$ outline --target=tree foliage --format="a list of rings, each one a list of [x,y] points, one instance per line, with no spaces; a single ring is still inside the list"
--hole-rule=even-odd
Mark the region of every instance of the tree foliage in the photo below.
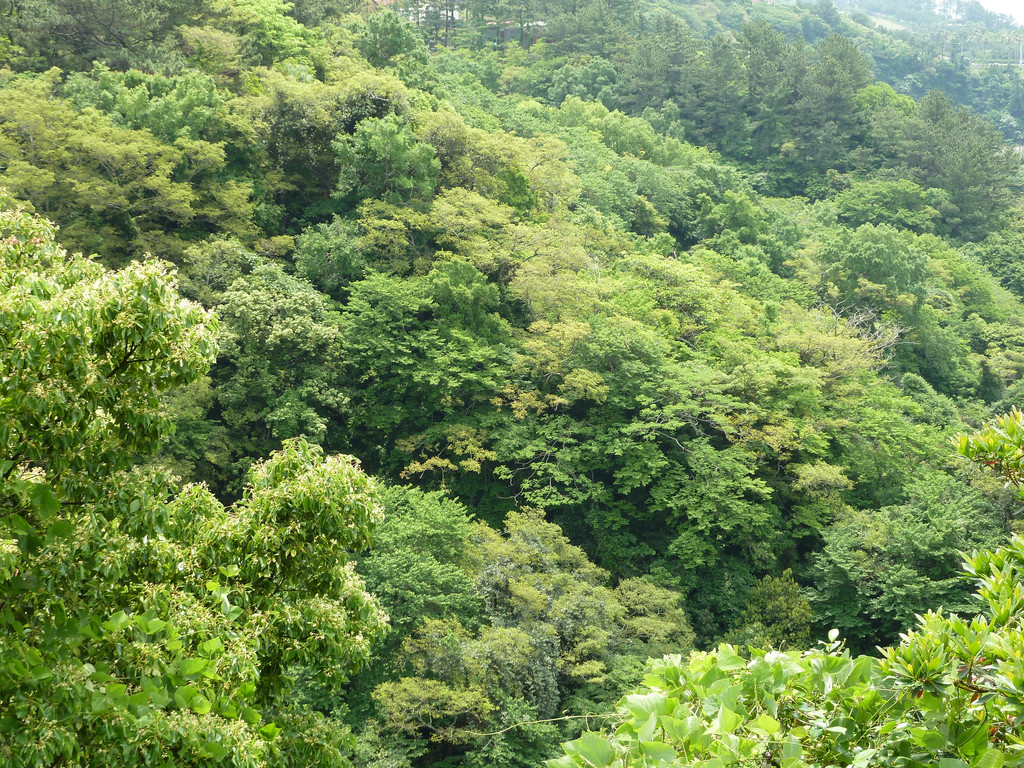
[[[44,233],[15,247],[48,253],[43,276],[9,269],[0,415],[18,454],[5,459],[2,576],[20,592],[2,601],[19,664],[4,682],[47,723],[46,696],[71,708],[55,735],[85,729],[66,762],[94,762],[108,723],[130,747],[121,760],[174,719],[180,760],[237,761],[405,768],[538,765],[641,680],[645,658],[727,642],[771,646],[753,666],[793,681],[773,717],[782,733],[808,712],[831,724],[835,701],[816,677],[819,667],[851,668],[834,647],[804,658],[790,651],[835,626],[856,650],[892,643],[931,607],[967,613],[974,598],[956,575],[962,549],[997,547],[1020,523],[1016,498],[993,477],[950,464],[948,437],[1024,400],[1024,315],[1019,278],[1018,158],[1001,139],[1022,134],[1024,99],[1020,68],[993,63],[1002,24],[961,3],[957,26],[898,0],[889,11],[913,17],[899,34],[829,3],[782,3],[476,0],[362,10],[344,0],[86,3],[75,0],[12,0],[0,12],[0,182],[60,228],[20,215],[9,226]],[[804,755],[869,765],[832,731]],[[69,688],[70,666],[25,693],[59,660],[96,666]],[[4,734],[22,732],[14,698],[0,696]],[[53,279],[69,286],[58,307],[32,297]],[[962,755],[971,768],[998,768],[999,753]],[[722,713],[718,739],[748,732]],[[687,719],[723,712],[694,698]],[[64,255],[57,245],[102,254],[92,260]],[[800,762],[793,747],[764,761]],[[338,452],[358,455],[375,483]]]
[[[994,550],[976,551],[963,564],[984,610],[971,619],[940,610],[918,615],[915,628],[901,635],[899,644],[881,649],[880,657],[852,657],[833,629],[816,650],[781,652],[751,648],[749,661],[738,654],[736,648],[722,643],[716,651],[668,657],[651,665],[642,689],[621,699],[613,726],[564,744],[565,757],[548,761],[549,768],[667,764],[676,760],[756,765],[769,756],[795,766],[843,763],[853,765],[889,765],[940,759],[951,765],[1019,765],[1024,749],[1019,729],[1024,720],[1024,675],[1020,667],[1021,570],[1024,565],[1024,539],[1016,535],[1011,542]],[[1015,410],[976,433],[958,437],[958,452],[974,461],[995,467],[1019,490],[1024,415]]]
[[[85,764],[134,765],[169,759],[188,766],[230,759],[232,765],[302,764],[302,746],[318,744],[327,764],[341,765],[345,734],[285,705],[296,664],[312,664],[336,681],[361,668],[386,619],[347,562],[348,552],[366,547],[379,516],[373,483],[350,457],[329,457],[302,440],[292,441],[252,470],[241,501],[227,508],[200,485],[173,492],[169,477],[135,464],[138,453],[151,453],[170,425],[160,410],[159,394],[201,377],[214,357],[216,324],[206,312],[176,295],[166,268],[153,261],[113,273],[79,254],[70,255],[54,243],[52,227],[5,202],[0,217],[3,292],[0,307],[0,340],[8,366],[0,392],[0,499],[0,591],[4,605],[0,654],[0,756],[8,766],[35,766],[67,761]]]

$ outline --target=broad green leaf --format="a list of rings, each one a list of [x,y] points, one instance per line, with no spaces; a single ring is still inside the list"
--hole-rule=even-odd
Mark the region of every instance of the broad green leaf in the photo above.
[[[207,667],[210,662],[205,659],[199,658],[183,658],[178,665],[178,672],[184,677],[192,677],[200,675]]]
[[[230,751],[221,744],[217,742],[210,741],[203,744],[203,748],[206,753],[217,762],[221,761],[230,754]]]
[[[578,756],[589,765],[595,768],[604,768],[612,763],[614,756],[614,751],[607,739],[595,733],[586,733],[579,739],[564,744],[566,750],[569,754]]]
[[[17,534],[27,536],[32,536],[35,532],[34,527],[18,514],[8,514],[7,519],[13,531]]]
[[[754,725],[770,737],[775,735],[780,730],[781,726],[779,722],[774,718],[766,714],[762,714],[754,721]]]
[[[60,508],[60,504],[56,497],[48,485],[43,483],[38,483],[33,485],[30,495],[31,503],[36,510],[39,517],[43,519],[50,517],[58,512]]]
[[[657,692],[648,694],[637,694],[625,696],[626,706],[637,719],[644,719],[653,713],[660,715],[669,714],[677,702],[669,699],[662,693]]]
[[[674,749],[668,745],[658,742],[650,742],[646,741],[641,743],[640,748],[645,760],[655,764],[671,762],[676,759],[676,753]]]
[[[649,741],[653,739],[658,723],[658,716],[653,712],[642,720],[637,730],[637,735],[640,741]]]
[[[724,644],[718,646],[717,656],[718,662],[717,666],[724,671],[733,671],[745,668],[748,663],[733,650],[731,646]]]
[[[667,735],[672,739],[679,742],[684,746],[693,745],[700,749],[704,749],[712,737],[705,726],[697,716],[690,716],[683,720],[668,716],[664,716],[659,720]]]
[[[175,703],[181,708],[187,708],[195,697],[198,695],[198,690],[192,686],[182,686],[177,688],[174,694]]]
[[[260,735],[269,740],[273,740],[280,734],[281,730],[275,723],[268,723],[259,729]]]
[[[48,539],[65,538],[70,538],[73,536],[75,529],[73,525],[70,521],[62,519],[57,519],[47,528],[47,535]]]
[[[923,728],[913,728],[910,732],[915,742],[922,747],[928,750],[937,752],[944,749],[947,741],[945,736],[937,731]]]
[[[215,637],[203,642],[200,646],[200,650],[207,655],[212,655],[224,650],[224,646],[220,638]]]
[[[790,758],[797,759],[801,757],[804,751],[803,746],[791,736],[782,744],[782,754],[784,758]]]
[[[110,617],[107,622],[104,623],[105,626],[114,631],[120,631],[131,624],[131,618],[123,611],[119,611]]]
[[[1005,760],[1005,755],[1001,750],[994,748],[986,751],[973,763],[973,768],[1002,768]]]
[[[723,705],[719,709],[714,722],[714,730],[719,733],[728,734],[732,734],[739,726],[744,721],[742,716]]]
[[[212,707],[210,700],[201,694],[197,694],[189,703],[189,707],[197,714],[203,715],[209,713]]]

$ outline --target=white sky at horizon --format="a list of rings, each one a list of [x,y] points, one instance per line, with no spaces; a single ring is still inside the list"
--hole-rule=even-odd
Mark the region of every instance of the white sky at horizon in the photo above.
[[[979,0],[980,4],[988,10],[998,13],[1013,16],[1018,24],[1024,24],[1024,0]]]

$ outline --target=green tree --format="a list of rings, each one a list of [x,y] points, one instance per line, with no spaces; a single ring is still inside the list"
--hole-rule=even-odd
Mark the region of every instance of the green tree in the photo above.
[[[558,733],[551,725],[529,721],[552,716],[569,701],[592,697],[605,703],[622,682],[615,665],[636,668],[624,659],[648,655],[669,644],[689,646],[693,639],[678,594],[638,579],[629,580],[613,591],[607,587],[607,573],[594,566],[580,549],[572,545],[557,526],[547,522],[536,512],[510,513],[503,535],[482,523],[474,524],[469,538],[460,543],[463,573],[470,578],[481,613],[475,616],[436,618],[436,608],[451,601],[438,595],[425,604],[424,617],[396,655],[397,678],[379,684],[373,694],[381,718],[389,731],[432,740],[436,745],[434,755],[463,751],[469,764],[525,766],[549,753]],[[495,742],[491,732],[520,723]],[[438,535],[425,534],[432,549],[442,542]],[[411,540],[401,548],[414,552],[424,548]]]
[[[173,145],[157,139],[150,130],[117,126],[117,120],[92,108],[76,109],[72,102],[55,96],[59,73],[54,70],[43,75],[0,78],[0,183],[60,224],[63,244],[88,252],[102,252],[109,263],[119,264],[148,251],[170,258],[180,257],[184,239],[204,236],[217,228],[242,237],[251,234],[249,185],[223,177],[227,157],[222,144],[180,136]]]
[[[347,293],[348,285],[364,277],[368,266],[366,256],[357,241],[356,227],[351,221],[336,217],[328,224],[321,224],[308,228],[296,240],[295,264],[297,273],[315,286],[320,291],[340,301]]]
[[[1024,239],[1018,223],[998,231],[992,232],[983,240],[976,244],[971,244],[964,250],[969,254],[973,255],[995,275],[1003,286],[1019,297],[1024,297],[1024,279],[1019,268],[1020,264],[1020,254],[1024,245]]]
[[[344,15],[355,11],[360,6],[352,0],[295,0],[289,14],[295,17],[300,23],[309,28],[313,28],[336,21]]]
[[[393,11],[385,9],[378,11],[366,19],[355,44],[357,49],[373,67],[384,67],[395,63],[399,58],[425,61],[427,53],[422,38],[410,22]]]
[[[170,77],[133,70],[122,73],[97,62],[90,73],[72,73],[64,84],[63,93],[80,109],[92,107],[111,116],[119,127],[136,129],[145,128],[167,143],[173,143],[180,138],[237,144],[252,136],[244,124],[228,111],[229,95],[218,88],[214,78],[208,75],[192,72]]]
[[[752,148],[760,156],[776,151],[782,144],[784,120],[782,109],[787,102],[793,98],[793,84],[784,63],[787,58],[793,56],[794,44],[787,42],[785,36],[764,20],[743,24],[738,42],[744,65],[745,82],[743,86],[745,101],[745,110],[751,119]]]
[[[917,246],[913,236],[899,231],[887,224],[865,224],[855,230],[840,230],[822,247],[820,257],[826,265],[831,265],[832,273],[841,292],[841,299],[873,307],[879,311],[899,306],[901,294],[910,294],[912,304],[915,294],[920,294],[927,272],[927,255]]]
[[[405,280],[378,274],[351,285],[351,293],[342,318],[340,353],[344,362],[343,377],[351,406],[346,424],[350,443],[395,476],[420,477],[427,472],[479,475],[483,462],[495,458],[483,442],[486,435],[472,415],[491,408],[491,401],[504,388],[509,326],[497,313],[499,290],[471,265],[461,260],[439,263],[425,276]]]
[[[960,578],[960,552],[998,545],[1006,535],[1004,512],[984,492],[950,476],[936,473],[910,484],[908,501],[902,505],[849,513],[824,533],[824,549],[813,557],[810,595],[818,626],[838,627],[860,648],[867,649],[893,641],[898,633],[913,625],[915,616],[939,606],[956,613],[969,613],[972,608],[969,585]]]
[[[454,618],[471,627],[478,621],[481,605],[467,568],[471,556],[469,549],[473,526],[465,507],[437,492],[428,493],[406,486],[394,486],[384,490],[380,497],[387,517],[376,533],[373,549],[356,566],[391,619],[391,642],[397,645],[425,620]]]
[[[938,190],[926,191],[912,181],[902,179],[895,181],[854,181],[849,188],[836,195],[834,201],[838,215],[844,223],[856,227],[866,224],[886,224],[920,233],[932,232],[942,228],[941,213],[945,200]]]
[[[18,0],[13,5],[15,11],[11,34],[14,41],[32,57],[29,61],[47,66],[67,66],[73,69],[87,69],[98,59],[118,67],[155,65],[174,58],[170,53],[174,43],[173,30],[200,12],[202,5],[196,0],[177,0],[168,3],[157,0],[114,0],[100,4],[86,0]]]
[[[346,732],[287,704],[295,664],[315,665],[325,677],[340,680],[363,665],[386,620],[346,562],[349,552],[365,548],[379,516],[373,483],[350,457],[327,457],[303,441],[293,441],[252,471],[241,501],[227,509],[203,487],[189,486],[177,493],[162,473],[136,466],[137,455],[152,452],[169,426],[159,407],[161,393],[199,378],[213,359],[215,323],[207,313],[176,295],[165,267],[154,261],[110,273],[94,261],[60,250],[47,223],[10,207],[5,199],[0,214],[0,345],[8,365],[0,387],[0,627],[0,761],[17,768],[67,762],[82,765],[133,766],[171,759],[179,765],[204,766],[219,760],[235,766],[302,765],[315,753],[323,765],[345,766]]]
[[[646,579],[634,577],[622,580],[614,590],[616,601],[622,606],[624,613],[622,620],[623,634],[637,644],[646,656],[657,656],[665,653],[676,652],[693,645],[694,635],[689,625],[681,596],[678,592],[658,586]]]
[[[670,656],[652,663],[642,688],[623,698],[611,723],[564,745],[565,756],[547,762],[548,768],[592,768],[648,766],[653,763],[726,761],[737,766],[755,766],[777,756],[796,765],[899,765],[910,759],[923,763],[947,760],[958,765],[1015,765],[1024,745],[1018,728],[1024,713],[1024,675],[1020,663],[1022,601],[1020,584],[1024,565],[1024,539],[1016,537],[997,549],[972,553],[962,565],[975,584],[973,606],[980,602],[983,611],[969,619],[940,610],[918,615],[914,628],[901,635],[898,645],[880,649],[880,657],[852,657],[834,628],[816,649],[783,653],[752,648],[749,661],[725,643],[712,652]],[[1019,492],[1024,451],[1024,415],[1015,410],[976,433],[959,437],[957,450],[970,460],[995,467]]]
[[[341,170],[337,193],[339,197],[356,199],[377,198],[392,204],[429,201],[436,187],[440,166],[433,147],[419,140],[407,122],[394,115],[389,115],[382,118],[368,118],[359,123],[353,135],[339,137],[334,144]]]
[[[849,38],[839,35],[832,35],[819,43],[814,50],[814,58],[801,84],[802,96],[795,105],[794,116],[796,120],[793,128],[800,154],[795,160],[797,165],[820,175],[831,169],[845,170],[851,166],[852,157],[862,142],[866,126],[856,104],[857,92],[871,83],[869,60]]]
[[[925,188],[936,187],[948,192],[951,208],[945,218],[954,236],[975,240],[983,238],[992,228],[992,217],[1001,215],[1012,195],[1011,178],[1019,166],[1019,160],[991,124],[967,109],[955,106],[949,96],[934,91],[922,99],[915,114],[898,122],[895,132],[883,124],[873,131],[872,140],[888,158],[889,164],[909,167],[915,181]]]
[[[791,570],[787,569],[779,577],[767,576],[758,581],[751,590],[741,617],[739,627],[730,634],[734,642],[779,650],[801,649],[811,642],[811,626],[814,616],[808,601],[802,594]]]
[[[339,181],[338,155],[333,146],[340,133],[351,134],[359,122],[368,117],[380,118],[393,113],[404,114],[408,109],[409,90],[395,77],[372,69],[349,72],[326,83],[311,77],[294,77],[275,70],[252,70],[256,92],[235,102],[235,107],[252,125],[256,139],[252,147],[258,167],[265,167],[259,178],[262,189],[263,210],[257,212],[260,223],[269,234],[294,233],[298,225],[329,220],[342,206],[332,198]]]
[[[228,18],[237,22],[244,39],[247,39],[261,64],[268,66],[276,62],[292,59],[305,63],[313,34],[287,13],[294,7],[292,3],[281,0],[232,0],[226,7]]]
[[[217,299],[216,307],[222,319],[219,364],[213,373],[214,391],[219,419],[226,429],[231,449],[231,464],[213,469],[220,478],[219,488],[235,494],[250,462],[278,448],[284,439],[302,436],[317,444],[328,443],[330,429],[340,424],[348,402],[338,378],[341,334],[340,319],[327,298],[302,279],[285,274],[278,265],[264,263],[233,282]]]

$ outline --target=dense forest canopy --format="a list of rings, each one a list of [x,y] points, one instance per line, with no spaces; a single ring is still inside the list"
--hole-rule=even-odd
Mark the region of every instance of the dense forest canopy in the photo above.
[[[366,768],[688,765],[884,765],[989,768],[1024,764],[1020,499],[1024,393],[1024,210],[1020,209],[1024,71],[1014,53],[1020,29],[974,3],[571,0],[358,4],[345,0],[11,0],[0,11],[0,762],[4,765],[356,766]]]

